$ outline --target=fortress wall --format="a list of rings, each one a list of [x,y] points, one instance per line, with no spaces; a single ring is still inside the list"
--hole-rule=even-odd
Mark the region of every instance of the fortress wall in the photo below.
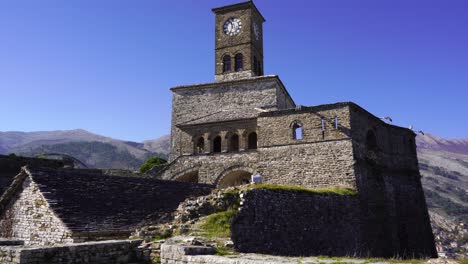
[[[312,188],[317,188],[338,186],[356,188],[356,183],[354,171],[354,161],[352,157],[352,147],[350,139],[339,141],[329,141],[311,144],[301,144],[289,146],[274,147],[235,153],[221,153],[202,155],[183,156],[173,163],[169,169],[164,172],[163,179],[173,180],[198,170],[198,179],[200,183],[216,184],[220,178],[232,171],[241,170],[262,175],[264,182],[275,184],[300,185]]]
[[[273,113],[267,113],[258,118],[259,136],[259,147],[266,147],[280,145],[295,144],[307,142],[314,142],[326,140],[349,138],[350,121],[349,110],[348,106],[343,106],[332,109],[312,111],[306,109],[302,110],[292,110]],[[302,125],[302,139],[293,139],[293,126],[294,122],[300,122]],[[335,128],[335,115],[338,119],[338,129]],[[325,130],[322,135],[322,119],[324,119],[324,126]]]
[[[351,112],[351,125],[353,133],[353,150],[356,161],[356,173],[357,185],[360,196],[360,204],[363,217],[362,222],[363,237],[365,237],[369,250],[375,254],[386,256],[435,256],[434,240],[425,201],[419,172],[414,139],[415,135],[411,130],[388,125],[359,107],[353,106]],[[374,132],[376,144],[374,148],[369,148],[368,131]]]
[[[232,233],[231,237],[236,248],[241,252],[296,256],[324,255],[335,256],[343,256],[359,254],[361,249],[360,244],[360,232],[358,202],[357,196],[330,194],[316,194],[307,192],[270,190],[257,189],[246,193],[241,209],[234,219],[231,227]]]
[[[352,145],[350,140],[342,140],[338,141],[330,141],[308,144],[302,144],[278,147],[264,148],[259,150],[259,173],[264,176],[265,182],[276,184],[298,185],[313,188],[320,188],[337,186],[355,188],[356,184],[354,169],[354,162],[352,152]]]

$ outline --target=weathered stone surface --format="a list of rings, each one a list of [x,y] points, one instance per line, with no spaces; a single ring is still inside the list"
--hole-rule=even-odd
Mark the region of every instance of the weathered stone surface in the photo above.
[[[235,248],[244,253],[258,253],[278,255],[306,256],[317,255],[343,256],[352,255],[367,255],[366,249],[361,247],[359,211],[354,209],[358,207],[359,201],[356,195],[340,195],[332,193],[318,194],[301,191],[288,191],[255,189],[247,192],[242,201],[242,205],[232,224],[232,238]]]
[[[71,264],[86,263],[100,264],[117,263],[122,264],[136,262],[144,259],[138,256],[138,247],[141,243],[141,240],[132,240],[114,241],[93,242],[56,246],[34,247],[18,247],[0,246],[0,263],[5,264],[40,264],[44,263],[53,264],[60,264],[67,263]]]
[[[189,197],[209,194],[213,188],[208,185],[131,177],[107,176],[87,170],[65,169],[58,170],[43,168],[24,168],[7,192],[12,194],[9,199],[0,201],[7,205],[0,215],[0,236],[24,240],[27,245],[44,245],[123,238],[127,238],[135,229],[145,224],[170,222],[173,213],[181,202]]]

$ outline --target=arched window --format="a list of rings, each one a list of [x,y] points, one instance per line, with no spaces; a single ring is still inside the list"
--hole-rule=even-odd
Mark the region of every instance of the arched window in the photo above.
[[[231,56],[227,55],[226,54],[223,58],[223,72],[230,72],[231,70]]]
[[[259,60],[258,65],[258,75],[263,75],[263,71],[262,66]]]
[[[197,154],[201,154],[204,153],[205,146],[205,142],[203,137],[201,137],[197,140],[196,147],[196,152]]]
[[[257,149],[257,133],[255,132],[253,132],[248,135],[248,149]]]
[[[253,62],[254,72],[257,76],[258,74],[258,70],[257,65],[258,67],[257,58],[254,56]]]
[[[235,70],[236,72],[240,71],[243,71],[243,55],[240,53],[239,53],[235,55]]]
[[[303,138],[303,134],[302,123],[297,121],[293,123],[292,127],[293,139],[297,140],[301,140]]]
[[[213,140],[213,152],[216,153],[220,153],[221,151],[221,138],[220,136],[216,136]]]
[[[230,151],[236,152],[239,151],[239,136],[236,134],[235,134],[231,137],[230,144]]]
[[[368,151],[373,151],[377,150],[377,142],[375,134],[372,130],[370,130],[367,132],[366,139],[366,146]]]

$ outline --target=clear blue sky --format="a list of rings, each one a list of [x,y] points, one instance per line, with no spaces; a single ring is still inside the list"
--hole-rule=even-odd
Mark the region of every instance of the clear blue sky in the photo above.
[[[15,131],[60,130],[80,128],[115,138],[137,141],[154,138],[169,133],[171,104],[170,87],[186,84],[214,81],[214,17],[210,8],[238,2],[230,0],[185,0],[169,1],[143,0],[139,1],[101,0],[64,1],[60,0],[6,0],[0,2],[0,131]],[[421,1],[417,0],[339,0],[290,0],[286,1],[256,0],[256,4],[267,20],[264,26],[265,74],[278,74],[298,104],[313,105],[345,101],[356,102],[378,116],[390,115],[396,125],[407,126],[413,124],[415,128],[448,138],[468,137],[468,1],[460,0]]]

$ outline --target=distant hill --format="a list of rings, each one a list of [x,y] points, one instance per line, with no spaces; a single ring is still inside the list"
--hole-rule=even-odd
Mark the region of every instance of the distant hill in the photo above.
[[[0,154],[6,154],[13,153],[24,156],[37,156],[44,153],[58,153],[70,155],[82,161],[91,168],[108,168],[131,169],[136,169],[148,158],[154,156],[159,156],[166,157],[166,151],[156,151],[157,147],[157,139],[152,141],[154,148],[146,147],[144,143],[118,140],[96,134],[80,129],[75,130],[54,131],[32,132],[0,132]]]
[[[446,251],[454,253],[457,251],[461,252],[464,245],[468,245],[467,227],[468,218],[468,139],[462,139],[448,140],[427,134],[425,135],[418,135],[416,140],[418,147],[418,156],[420,171],[423,177],[422,181],[427,202],[430,213],[434,232],[436,236],[436,241],[444,247]]]

